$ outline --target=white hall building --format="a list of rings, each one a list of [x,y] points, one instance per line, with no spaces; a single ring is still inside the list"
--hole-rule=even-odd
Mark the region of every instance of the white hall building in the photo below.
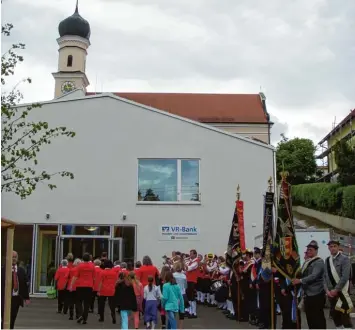
[[[90,95],[86,90],[88,80],[85,73],[86,53],[89,46],[90,26],[77,12],[59,24],[59,71],[53,75],[55,79],[55,99],[47,102],[42,102],[42,107],[32,110],[31,116],[36,120],[47,121],[51,127],[64,126],[77,133],[73,139],[58,137],[49,145],[42,148],[38,158],[38,169],[44,169],[50,173],[66,170],[74,173],[75,179],[55,177],[50,181],[59,187],[51,191],[45,184],[39,184],[33,194],[24,200],[10,193],[2,195],[2,216],[20,224],[15,231],[15,248],[19,253],[19,259],[30,269],[31,293],[44,293],[50,284],[51,272],[68,252],[73,252],[75,256],[80,256],[86,251],[97,257],[106,250],[112,260],[140,261],[144,255],[149,255],[156,264],[161,264],[163,254],[170,254],[172,250],[186,252],[195,248],[200,254],[213,253],[222,255],[226,249],[235,205],[237,184],[241,189],[241,198],[244,202],[244,214],[247,245],[252,248],[254,237],[262,232],[263,216],[263,196],[267,188],[269,176],[275,176],[275,150],[270,144],[234,133],[230,128],[256,131],[256,127],[270,129],[271,123],[267,120],[263,123],[225,124],[229,129],[223,129],[223,121],[219,120],[219,126],[189,118],[135,101],[128,97],[120,97],[112,93]],[[265,116],[265,100],[254,94],[253,102],[259,101],[260,107],[256,109],[247,109],[250,117]],[[202,102],[191,102],[197,106],[212,95],[194,94]],[[215,98],[223,100],[224,96],[215,94]],[[179,94],[183,103],[185,94]]]

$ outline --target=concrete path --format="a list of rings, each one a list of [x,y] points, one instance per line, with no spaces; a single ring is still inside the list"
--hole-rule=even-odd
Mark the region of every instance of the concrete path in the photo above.
[[[86,328],[89,329],[120,329],[120,322],[118,316],[116,325],[112,324],[109,315],[107,315],[104,323],[99,323],[95,314],[89,314],[89,317],[87,325],[80,325],[73,321],[69,321],[67,315],[57,314],[56,311],[57,301],[44,298],[33,298],[29,306],[20,309],[15,328],[20,329],[78,329]],[[184,328],[187,329],[256,329],[247,323],[240,323],[227,319],[219,310],[202,306],[198,306],[198,319],[185,319]],[[305,317],[303,317],[302,328],[307,328],[305,321]],[[328,321],[329,328],[334,326],[332,322]],[[280,328],[280,316],[278,319],[278,328]],[[144,329],[143,321],[139,328]],[[108,314],[108,306],[105,311]],[[133,329],[133,324],[129,326]],[[326,314],[328,314],[328,310],[326,310]]]

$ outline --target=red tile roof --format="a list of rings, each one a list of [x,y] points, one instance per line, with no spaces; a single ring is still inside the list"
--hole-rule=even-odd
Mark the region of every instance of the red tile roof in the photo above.
[[[127,93],[121,92],[114,94],[120,97],[148,106],[174,114],[183,117],[193,120],[205,123],[268,123],[267,115],[264,111],[262,102],[259,94],[201,94],[179,93]],[[96,95],[91,92],[86,95]]]

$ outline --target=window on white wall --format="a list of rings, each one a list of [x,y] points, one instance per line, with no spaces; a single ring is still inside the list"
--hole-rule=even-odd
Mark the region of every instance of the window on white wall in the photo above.
[[[170,202],[193,203],[198,203],[200,200],[200,159],[138,159],[138,202]]]

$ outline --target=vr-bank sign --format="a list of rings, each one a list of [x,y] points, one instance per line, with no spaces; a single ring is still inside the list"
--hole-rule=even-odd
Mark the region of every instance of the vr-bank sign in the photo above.
[[[160,240],[167,240],[171,241],[178,240],[199,240],[199,230],[196,226],[178,225],[164,225],[160,227]]]

